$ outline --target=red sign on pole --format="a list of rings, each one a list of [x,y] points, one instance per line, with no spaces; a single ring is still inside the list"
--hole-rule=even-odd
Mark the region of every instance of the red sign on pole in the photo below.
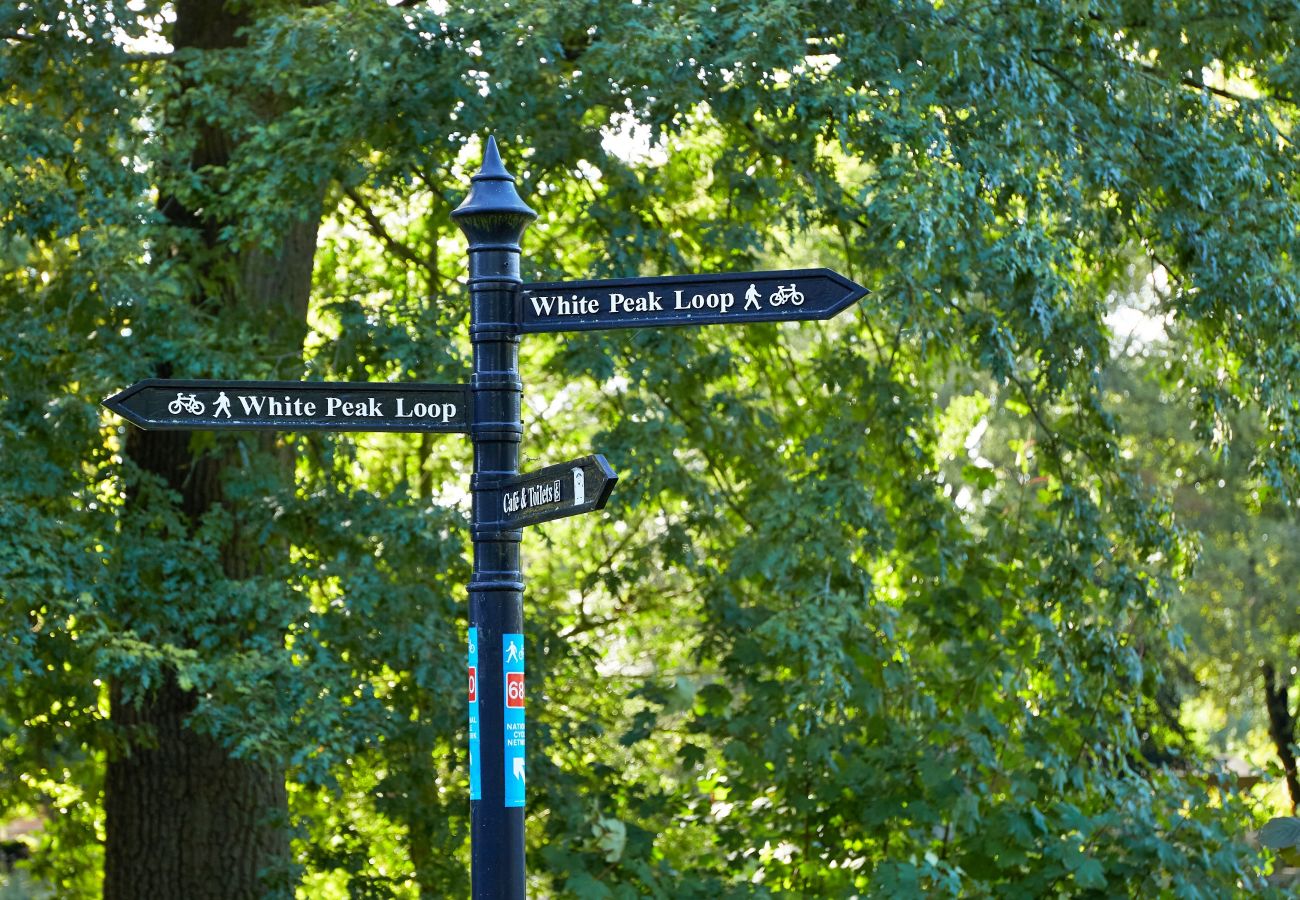
[[[506,691],[506,706],[513,708],[523,708],[525,704],[525,695],[524,672],[508,672],[507,676]]]

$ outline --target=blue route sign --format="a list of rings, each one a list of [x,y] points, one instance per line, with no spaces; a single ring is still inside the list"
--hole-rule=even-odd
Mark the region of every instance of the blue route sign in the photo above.
[[[481,784],[480,729],[478,693],[478,639],[476,626],[468,629],[468,698],[469,720],[468,733],[470,784],[470,800],[480,800],[482,796]]]
[[[523,635],[518,633],[504,633],[502,650],[504,693],[504,775],[505,782],[504,807],[523,807],[525,803],[525,692]]]

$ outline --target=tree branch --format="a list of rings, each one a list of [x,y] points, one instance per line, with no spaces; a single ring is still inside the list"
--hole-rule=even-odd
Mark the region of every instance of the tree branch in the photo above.
[[[436,291],[441,281],[439,273],[435,267],[404,243],[396,239],[387,229],[382,221],[362,198],[351,188],[345,188],[344,194],[363,218],[371,234],[383,244],[392,254],[424,271],[428,277],[431,292]]]

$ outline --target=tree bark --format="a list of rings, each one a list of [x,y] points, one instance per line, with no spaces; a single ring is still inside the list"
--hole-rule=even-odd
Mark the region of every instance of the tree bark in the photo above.
[[[277,893],[276,882],[283,884],[288,868],[285,786],[282,773],[267,765],[232,758],[217,741],[191,732],[185,724],[197,701],[193,692],[181,690],[172,676],[140,704],[122,703],[120,686],[115,685],[111,697],[114,724],[134,730],[144,726],[153,737],[153,747],[135,747],[129,755],[109,763],[106,785],[107,833],[104,890],[106,900],[164,900],[224,900],[261,898]]]
[[[1270,662],[1264,662],[1261,667],[1264,684],[1265,700],[1269,721],[1269,730],[1284,771],[1294,814],[1300,804],[1300,778],[1295,751],[1297,740],[1297,716],[1289,708],[1289,696],[1290,680],[1284,677],[1279,681],[1275,668]]]
[[[105,786],[106,833],[104,889],[105,900],[235,900],[292,895],[284,774],[280,765],[262,760],[234,759],[217,739],[191,731],[186,722],[199,701],[194,692],[182,689],[174,672],[167,672],[162,684],[147,692],[127,692],[119,681],[111,685],[111,718],[128,742],[128,750],[109,756]],[[212,266],[224,256],[226,279],[219,296],[194,297],[196,305],[235,313],[233,320],[274,321],[273,348],[291,362],[301,357],[320,208],[320,196],[308,199],[312,212],[287,229],[274,248],[229,253],[217,241],[221,225],[164,196],[159,207],[174,227],[196,229],[206,256],[196,267]],[[181,509],[192,522],[225,499],[224,478],[241,464],[238,456],[219,451],[192,456],[189,433],[128,430],[125,452],[143,471],[159,476],[181,499]],[[236,3],[234,12],[219,0],[178,0],[173,35],[175,48],[217,49],[238,46],[251,4]],[[237,532],[222,550],[222,568],[227,578],[246,578],[258,573],[267,550],[240,536]],[[228,134],[204,124],[191,164],[195,167],[226,164],[235,148]],[[275,436],[261,432],[255,441],[282,478],[292,480],[292,459],[274,452]],[[130,515],[145,501],[129,494],[124,515]],[[171,376],[174,361],[161,361],[154,375]],[[210,269],[201,283],[221,283],[221,275]],[[182,647],[187,636],[173,636]]]

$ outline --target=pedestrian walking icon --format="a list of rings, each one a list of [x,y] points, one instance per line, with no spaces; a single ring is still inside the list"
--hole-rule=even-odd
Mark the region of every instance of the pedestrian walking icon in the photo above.
[[[506,642],[505,662],[521,662],[523,658],[522,650],[519,644],[512,640]]]
[[[744,296],[745,300],[744,310],[755,309],[760,309],[759,300],[760,295],[755,285],[751,282]]]
[[[231,418],[230,406],[231,408],[231,402],[224,391],[221,391],[215,403],[214,417],[219,417],[223,415],[227,418]]]

